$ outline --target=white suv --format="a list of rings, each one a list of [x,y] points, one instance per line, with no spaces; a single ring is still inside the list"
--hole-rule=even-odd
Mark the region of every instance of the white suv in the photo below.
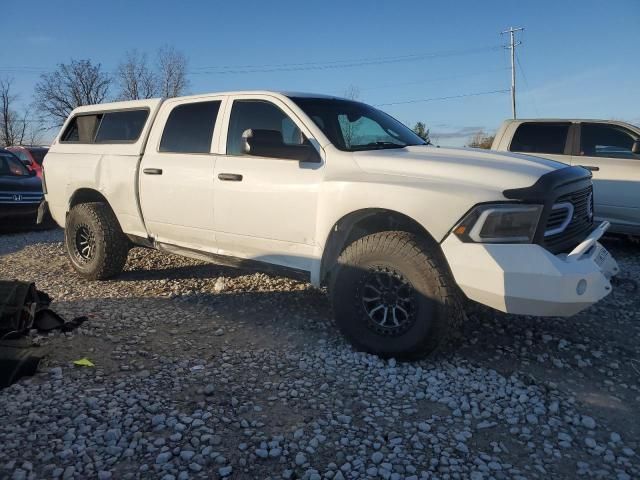
[[[506,312],[534,315],[572,315],[606,296],[611,290],[610,277],[618,271],[615,261],[597,241],[607,225],[594,229],[591,212],[591,174],[582,168],[525,156],[431,147],[404,125],[377,109],[354,101],[318,95],[257,91],[223,93],[86,106],[73,110],[45,159],[46,201],[56,222],[65,227],[65,241],[70,261],[79,274],[89,279],[105,279],[121,272],[130,246],[139,245],[193,257],[241,264],[268,265],[306,276],[315,286],[327,285],[338,326],[357,347],[386,356],[418,356],[432,351],[461,316],[460,300],[465,297]]]

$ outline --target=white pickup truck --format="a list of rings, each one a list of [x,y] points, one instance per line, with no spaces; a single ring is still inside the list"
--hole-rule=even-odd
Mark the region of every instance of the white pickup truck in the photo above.
[[[137,245],[209,260],[278,266],[308,277],[315,286],[327,286],[338,326],[356,347],[385,356],[417,357],[434,349],[461,316],[460,306],[465,297],[507,313],[547,316],[570,316],[603,298],[611,291],[610,277],[619,270],[614,260],[597,241],[607,225],[593,226],[591,173],[585,169],[531,156],[432,147],[391,116],[363,103],[319,95],[256,91],[222,93],[85,106],[72,111],[45,159],[46,204],[57,223],[65,228],[65,244],[73,268],[86,279],[107,279],[123,270],[130,247]]]
[[[615,120],[563,119],[520,119],[504,121],[497,133],[492,144],[491,150],[524,153],[562,162],[573,165],[580,165],[592,171],[594,194],[594,214],[596,222],[607,221],[611,223],[610,231],[620,234],[640,236],[640,127]]]

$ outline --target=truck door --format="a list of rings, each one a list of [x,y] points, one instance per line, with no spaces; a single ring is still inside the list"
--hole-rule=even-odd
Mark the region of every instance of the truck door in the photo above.
[[[219,122],[215,121],[222,113],[223,97],[200,97],[196,98],[169,100],[162,106],[142,160],[139,175],[141,209],[148,233],[159,242],[168,243],[201,250],[214,251],[213,218],[213,176],[216,157],[213,152]]]
[[[581,122],[580,127],[578,149],[572,160],[572,164],[585,166],[592,170],[594,189],[594,212],[596,219],[609,221],[619,226],[640,227],[640,154],[634,154],[632,150],[634,143],[640,136],[639,134],[621,125],[609,123]]]
[[[249,258],[305,270],[310,268],[315,234],[318,192],[324,169],[323,164],[316,150],[311,150],[317,157],[315,162],[302,161],[295,158],[286,158],[278,152],[279,146],[296,145],[313,148],[309,145],[307,129],[289,112],[286,105],[272,96],[238,96],[227,110],[227,129],[225,154],[218,157],[215,167],[214,184],[214,221],[216,240],[220,253],[243,258]],[[261,135],[274,146],[272,150],[251,154],[244,151],[243,146],[249,129],[257,136]]]

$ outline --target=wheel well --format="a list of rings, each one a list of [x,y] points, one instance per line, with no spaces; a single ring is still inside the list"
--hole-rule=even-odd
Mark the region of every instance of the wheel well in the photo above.
[[[82,188],[75,191],[70,200],[69,205],[69,210],[78,204],[94,202],[99,202],[104,203],[108,205],[108,201],[101,193],[96,190],[87,188]]]
[[[417,235],[436,247],[436,251],[440,252],[440,247],[436,241],[425,228],[413,219],[401,213],[392,210],[382,209],[365,209],[348,214],[334,224],[326,242],[321,263],[320,279],[323,284],[327,283],[328,275],[344,248],[359,239],[370,234],[385,231],[406,231]]]

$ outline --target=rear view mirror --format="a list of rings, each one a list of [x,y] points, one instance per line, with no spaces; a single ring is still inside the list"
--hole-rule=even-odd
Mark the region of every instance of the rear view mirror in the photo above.
[[[634,142],[632,148],[632,153],[638,155],[640,155],[640,139]]]
[[[246,129],[242,135],[243,153],[249,155],[272,158],[296,160],[302,162],[320,162],[320,158],[317,152],[313,146],[307,143],[299,144],[285,144],[282,138],[281,132],[273,130],[251,129]]]

